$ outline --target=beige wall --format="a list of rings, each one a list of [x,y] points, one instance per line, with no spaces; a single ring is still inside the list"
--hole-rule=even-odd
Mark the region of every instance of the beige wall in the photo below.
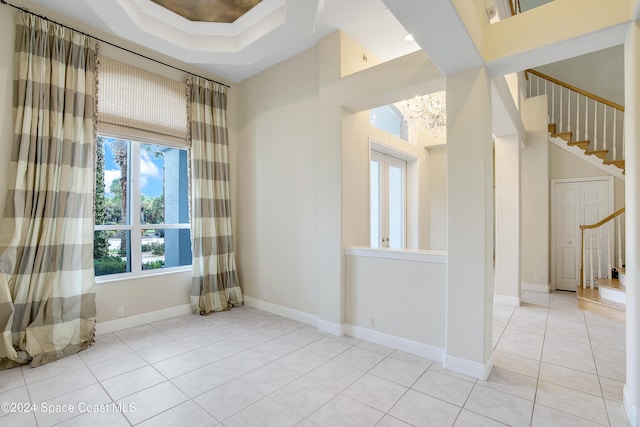
[[[525,100],[522,105],[523,123],[526,130],[526,147],[521,151],[522,205],[522,228],[521,277],[523,284],[523,290],[531,289],[527,285],[533,285],[535,290],[548,290],[550,276],[549,257],[549,170],[548,160],[549,145],[547,135],[546,110],[547,112],[546,95]]]
[[[430,244],[428,248],[432,250],[447,250],[447,229],[448,225],[447,214],[447,179],[446,175],[447,159],[447,155],[446,146],[442,145],[441,146],[430,148],[428,152],[429,207],[430,213]]]
[[[125,317],[133,316],[189,304],[190,272],[180,272],[97,284],[96,288],[97,320],[100,323],[117,319],[117,307],[121,306],[125,308]],[[15,18],[15,10],[9,7],[0,7],[0,23],[5,29],[5,36],[0,39],[0,83],[3,95],[0,99],[0,181],[0,207],[4,206],[8,185],[7,166],[9,162],[13,137],[12,132],[14,120],[12,109],[13,49]],[[87,26],[38,7],[29,5],[34,12],[39,12],[62,23],[104,39],[132,49],[143,54],[197,73],[204,75],[188,65],[119,40],[111,36],[103,34]],[[185,73],[155,63],[102,43],[99,53],[170,78],[184,80]],[[231,129],[230,139],[232,162],[236,156],[234,150],[235,136],[233,129],[235,125],[234,109],[235,101],[235,91],[232,87],[230,91],[228,122]],[[236,169],[232,163],[232,172]]]
[[[238,84],[238,189],[237,206],[238,228],[237,235],[238,265],[243,292],[249,296],[308,313],[317,314],[318,264],[318,135],[318,49],[312,48],[261,73]]]
[[[367,324],[367,316],[373,316],[373,328],[380,332],[440,348],[445,348],[445,324],[446,296],[446,263],[435,263],[416,261],[374,258],[357,256],[347,256],[346,269],[348,286],[346,298],[347,313],[346,320],[348,324],[365,328]]]

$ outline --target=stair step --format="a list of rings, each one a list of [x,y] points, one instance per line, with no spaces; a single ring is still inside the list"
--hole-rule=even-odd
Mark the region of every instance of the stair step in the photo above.
[[[617,290],[623,292],[625,292],[626,288],[620,281],[619,279],[611,279],[601,278],[596,280],[596,282],[599,288],[607,288]]]
[[[623,160],[604,160],[604,164],[608,165],[610,164],[615,166],[624,171],[625,167],[625,161]]]
[[[590,141],[579,141],[575,142],[568,142],[567,144],[570,146],[576,146],[586,151],[588,150],[588,147],[590,143]]]
[[[554,134],[556,133],[556,124],[554,123],[550,124],[548,124],[548,131],[549,133]]]
[[[577,295],[579,308],[601,315],[623,321],[625,320],[625,306],[626,305],[605,299],[600,296],[598,289],[583,288],[582,286],[577,286]]]
[[[563,132],[561,133],[552,133],[551,136],[554,137],[558,137],[568,142],[570,142],[572,137],[572,132]]]
[[[597,150],[593,151],[586,151],[585,154],[588,155],[594,155],[599,158],[603,160],[605,160],[608,152],[610,150]]]

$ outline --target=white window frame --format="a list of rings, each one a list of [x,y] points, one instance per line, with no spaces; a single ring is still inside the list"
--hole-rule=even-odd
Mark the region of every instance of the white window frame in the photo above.
[[[114,135],[108,135],[98,134],[101,136],[129,141],[129,162],[128,203],[129,209],[127,210],[128,224],[94,225],[94,231],[129,230],[129,238],[131,271],[127,272],[95,276],[96,283],[102,283],[137,277],[144,277],[169,273],[188,271],[192,270],[192,264],[187,265],[146,270],[142,270],[142,231],[148,229],[191,229],[190,223],[159,224],[142,224],[140,217],[141,194],[140,183],[141,144],[150,144],[188,151],[185,146],[179,146],[160,141],[142,141]]]

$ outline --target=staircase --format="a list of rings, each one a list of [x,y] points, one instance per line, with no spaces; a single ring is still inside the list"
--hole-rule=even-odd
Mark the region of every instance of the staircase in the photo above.
[[[624,272],[623,268],[619,275],[620,279],[601,278],[597,280],[597,288],[593,289],[580,286],[577,287],[577,295],[579,308],[607,317],[613,318],[620,321],[625,321],[626,295],[626,288],[623,282]]]
[[[585,156],[594,156],[602,161],[602,165],[612,165],[619,169],[624,175],[625,167],[625,163],[624,159],[609,159],[609,149],[589,149],[592,145],[590,140],[574,141],[572,140],[573,132],[564,132],[560,133],[556,132],[556,123],[548,124],[548,130],[551,138],[559,138],[565,141],[568,147],[576,147],[582,150]]]
[[[612,175],[624,180],[624,107],[549,76],[534,70],[526,70],[529,77],[529,97],[543,95],[547,95],[548,105],[549,141],[555,144],[599,167]]]
[[[579,308],[622,321],[625,321],[626,292],[624,263],[622,253],[622,222],[625,209],[623,208],[596,223],[580,226],[582,237],[582,256],[580,274],[581,285],[577,286],[577,295]],[[617,242],[617,278],[613,277],[611,253],[608,254],[606,272],[602,274],[599,257],[599,247],[594,247],[593,243],[594,237],[606,236],[611,244],[611,233],[614,236],[613,240]],[[612,224],[617,231],[610,232]],[[593,258],[594,253],[596,254],[596,262]],[[601,275],[605,277],[597,277]]]
[[[614,176],[624,180],[625,165],[624,156],[624,107],[549,76],[534,70],[528,70],[528,97],[546,95],[548,104],[548,123],[549,141]],[[578,303],[580,308],[620,320],[624,320],[626,299],[624,279],[623,234],[624,208],[593,224],[580,225],[582,236],[582,255],[580,273],[580,284],[577,288]],[[616,249],[607,254],[606,262],[602,262],[605,253],[600,253],[600,247],[593,244],[606,237],[609,243],[606,247],[613,245]],[[616,265],[619,272],[619,278],[611,278],[612,265]]]

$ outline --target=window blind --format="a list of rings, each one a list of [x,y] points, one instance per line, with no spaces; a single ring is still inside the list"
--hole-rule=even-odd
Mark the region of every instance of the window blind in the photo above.
[[[104,135],[146,142],[164,142],[180,147],[186,147],[187,129],[187,114],[186,87],[184,82],[173,80],[101,55],[99,64],[98,83],[97,131]]]

